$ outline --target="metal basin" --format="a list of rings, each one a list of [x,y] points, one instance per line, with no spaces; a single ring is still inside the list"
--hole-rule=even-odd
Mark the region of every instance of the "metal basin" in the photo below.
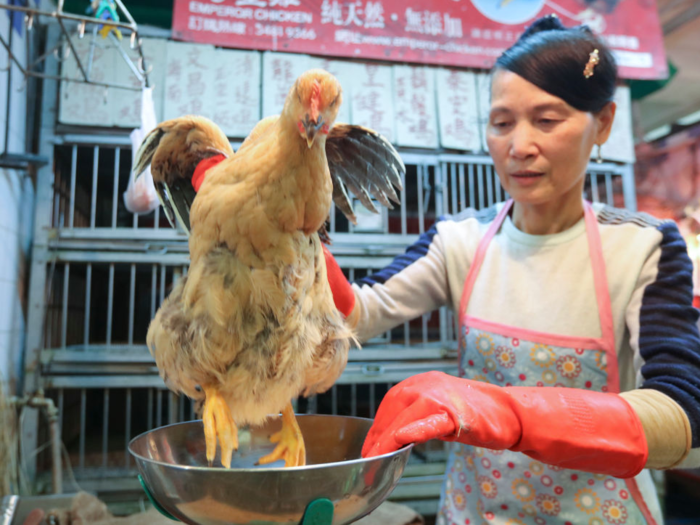
[[[284,469],[282,461],[263,467],[255,466],[258,459],[274,449],[268,438],[281,427],[281,418],[271,418],[261,427],[239,430],[240,447],[233,457],[231,468],[209,467],[206,458],[202,421],[195,421],[162,427],[140,435],[131,441],[129,449],[136,459],[142,477],[151,494],[165,510],[181,521],[192,525],[299,524],[308,504],[320,498],[332,500],[334,507],[333,525],[352,523],[369,513],[388,497],[401,477],[412,447],[408,446],[396,452],[368,459],[361,459],[361,447],[372,422],[368,419],[334,416],[305,415],[297,417],[306,444],[307,466]],[[218,453],[214,465],[221,465]]]

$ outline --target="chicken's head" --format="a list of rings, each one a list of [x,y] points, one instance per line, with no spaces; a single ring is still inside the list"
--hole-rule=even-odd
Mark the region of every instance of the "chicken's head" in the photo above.
[[[287,98],[284,111],[289,117],[293,119],[300,134],[306,141],[310,149],[319,135],[324,136],[328,134],[336,118],[342,99],[342,90],[339,82],[332,74],[320,69],[313,69],[302,74],[296,81]]]

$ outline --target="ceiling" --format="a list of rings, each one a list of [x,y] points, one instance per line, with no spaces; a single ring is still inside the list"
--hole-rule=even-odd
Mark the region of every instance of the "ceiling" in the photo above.
[[[655,130],[664,125],[673,125],[677,120],[700,110],[700,0],[657,0],[661,22],[663,27],[666,52],[669,59],[678,69],[676,76],[662,89],[641,100],[636,112],[638,118],[637,131],[643,134]]]

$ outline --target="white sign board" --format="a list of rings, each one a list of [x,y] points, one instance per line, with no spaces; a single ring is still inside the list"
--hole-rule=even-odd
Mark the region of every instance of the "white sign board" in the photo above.
[[[396,118],[396,143],[401,146],[428,148],[434,149],[438,147],[437,116],[435,94],[435,77],[433,68],[410,66],[393,66],[394,74],[394,91]]]
[[[479,108],[476,90],[476,81],[474,73],[464,71],[442,68],[438,68],[436,72],[437,100],[440,131],[440,145],[445,148],[472,151],[480,151],[479,114]]]
[[[618,86],[614,100],[617,106],[616,113],[611,132],[608,141],[601,147],[601,153],[604,159],[609,160],[627,163],[634,163],[636,159],[634,147],[634,142],[632,118],[630,90],[628,86]],[[597,157],[597,148],[594,147],[592,153],[593,158]]]
[[[211,118],[207,102],[213,95],[214,90],[212,82],[217,55],[214,46],[174,42],[169,42],[167,48],[167,58],[164,99],[163,120],[167,120],[190,114],[203,116]]]
[[[138,91],[119,89],[111,89],[114,125],[121,127],[135,128],[141,126],[141,84],[123,57],[117,56],[114,61],[115,65],[115,77],[120,84],[130,85],[138,89]],[[146,70],[148,74],[149,84],[152,88],[152,94],[157,120],[162,121],[163,96],[165,84],[166,54],[167,41],[163,39],[143,38],[142,43]],[[133,66],[143,68],[138,53],[130,47],[130,39],[124,38],[121,43],[123,51],[131,58]]]
[[[213,67],[212,88],[210,95],[205,102],[205,114],[212,120],[230,137],[246,137],[260,119],[260,106],[261,56],[259,52],[216,49],[215,54],[216,61]]]
[[[105,126],[112,126],[114,122],[112,107],[115,89],[75,82],[62,81],[60,88],[60,98],[59,121],[66,124]],[[83,39],[72,39],[75,49],[86,72],[90,68],[89,79],[97,82],[114,83],[117,52],[112,45],[99,38],[93,41],[87,34]],[[62,77],[74,79],[83,79],[77,60],[66,43],[61,50],[65,58],[62,63]],[[88,60],[92,49],[92,61]]]
[[[310,57],[306,55],[299,55],[283,53],[265,52],[263,56],[263,101],[262,118],[279,114],[283,108],[286,97],[298,76],[312,67]]]
[[[478,120],[478,127],[481,138],[481,147],[483,151],[488,152],[488,147],[486,139],[486,130],[489,120],[491,92],[491,75],[488,73],[479,73],[475,75],[476,79],[476,86],[479,109]]]
[[[372,64],[359,64],[352,87],[351,112],[351,123],[368,127],[380,133],[388,140],[393,143],[396,138],[394,130],[394,106],[392,92],[393,81],[392,67]]]

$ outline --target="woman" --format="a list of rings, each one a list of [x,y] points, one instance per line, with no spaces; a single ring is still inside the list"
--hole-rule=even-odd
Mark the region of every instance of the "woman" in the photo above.
[[[362,452],[365,457],[385,453],[409,443],[437,439],[459,442],[448,463],[438,523],[581,524],[661,523],[661,512],[648,469],[700,465],[700,342],[692,300],[691,264],[675,224],[581,200],[591,150],[607,141],[615,113],[613,98],[617,76],[614,60],[604,44],[584,28],[565,29],[555,16],[538,20],[497,62],[493,71],[488,143],[497,173],[512,201],[442,219],[386,269],[350,286],[328,253],[328,273],[337,303],[363,341],[440,306],[450,304],[460,315],[460,379],[436,372],[417,375],[393,387],[382,401]]]

